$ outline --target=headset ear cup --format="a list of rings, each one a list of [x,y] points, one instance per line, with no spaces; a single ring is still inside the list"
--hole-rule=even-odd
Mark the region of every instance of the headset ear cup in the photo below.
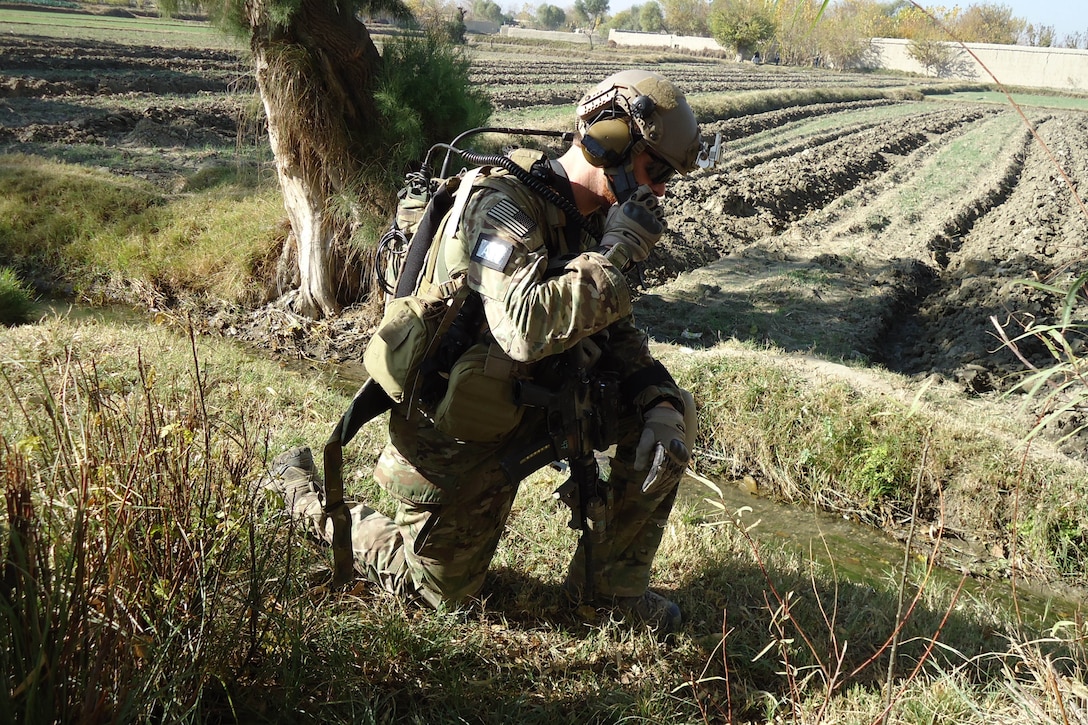
[[[626,159],[629,153],[632,139],[630,126],[626,119],[607,119],[588,126],[582,137],[583,153],[590,164],[597,167],[612,167],[621,165]]]

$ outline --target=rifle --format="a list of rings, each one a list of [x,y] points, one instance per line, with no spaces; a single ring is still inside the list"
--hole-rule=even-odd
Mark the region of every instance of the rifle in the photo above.
[[[585,568],[584,601],[592,602],[596,595],[593,556],[594,544],[602,540],[605,533],[607,513],[611,506],[611,491],[602,480],[594,451],[606,450],[618,441],[619,382],[617,377],[592,371],[592,364],[587,364],[581,346],[577,346],[564,356],[564,362],[560,367],[564,382],[557,390],[522,380],[515,386],[515,400],[521,405],[544,409],[546,440],[537,440],[503,459],[500,464],[510,480],[517,481],[550,463],[566,460],[569,477],[554,493],[555,498],[571,508],[570,528],[580,530]]]

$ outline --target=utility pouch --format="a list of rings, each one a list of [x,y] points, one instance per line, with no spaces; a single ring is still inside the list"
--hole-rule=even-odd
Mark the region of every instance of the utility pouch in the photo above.
[[[390,299],[381,321],[364,352],[363,362],[368,374],[380,385],[394,402],[399,403],[414,397],[418,384],[418,377],[421,364],[434,353],[435,348],[456,315],[469,291],[461,280],[461,286],[452,297],[425,295],[412,295]]]
[[[496,344],[478,344],[469,348],[450,369],[447,392],[434,410],[435,429],[460,440],[475,442],[497,442],[517,427],[523,417],[524,409],[514,401],[514,381],[517,364],[504,354]]]

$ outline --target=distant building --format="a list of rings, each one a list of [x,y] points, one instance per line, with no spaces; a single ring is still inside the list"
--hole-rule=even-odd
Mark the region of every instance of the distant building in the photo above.
[[[499,32],[500,24],[484,20],[475,20],[465,19],[466,32],[476,34],[494,34]]]

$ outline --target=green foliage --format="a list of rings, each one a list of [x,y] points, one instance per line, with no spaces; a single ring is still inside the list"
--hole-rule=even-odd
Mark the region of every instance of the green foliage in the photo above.
[[[655,0],[650,0],[644,4],[636,4],[627,9],[617,13],[605,24],[607,28],[616,30],[655,33],[665,30],[666,25],[664,12],[661,5]]]
[[[474,19],[485,20],[500,25],[504,23],[506,19],[501,7],[493,0],[473,0],[471,7],[471,14]]]
[[[11,326],[29,322],[33,308],[33,299],[30,291],[11,268],[0,267],[0,324]]]
[[[596,30],[600,24],[603,18],[607,15],[609,8],[609,0],[575,0],[574,9],[576,15],[586,18],[588,26],[590,30]]]
[[[605,25],[609,29],[613,29],[619,31],[639,31],[640,27],[637,8],[629,8],[618,13],[611,17]]]
[[[392,156],[392,165],[398,181],[405,168],[412,162],[420,160],[427,149],[435,143],[449,141],[462,131],[484,124],[490,115],[490,104],[483,89],[472,86],[469,81],[470,62],[462,50],[434,33],[427,33],[419,36],[404,36],[385,43],[381,73],[377,83],[375,98],[386,127],[385,133]]]
[[[910,461],[909,457],[905,458],[902,451],[896,449],[895,442],[891,440],[883,440],[873,445],[869,446],[851,458],[848,470],[848,484],[872,505],[886,499],[904,499],[909,492],[910,469],[904,465],[904,461]]]
[[[1056,511],[1052,520],[1048,523],[1045,542],[1046,550],[1053,552],[1054,563],[1059,572],[1078,582],[1088,571],[1088,524],[1075,512],[1071,510]]]
[[[816,27],[821,57],[830,66],[839,69],[871,67],[876,64],[876,58],[870,46],[870,38],[879,37],[880,20],[865,14],[865,5],[840,4],[835,6],[821,16]]]
[[[265,40],[274,39],[291,26],[303,4],[303,0],[275,0],[254,4],[239,0],[158,0],[157,8],[166,16],[195,8],[204,9],[219,29],[236,37],[250,38],[255,34]],[[368,17],[381,16],[402,20],[410,19],[412,14],[403,0],[328,0],[337,6],[344,15],[349,17],[362,16]]]
[[[665,27],[669,32],[682,35],[697,36],[704,36],[708,34],[708,12],[709,4],[704,0],[662,0],[664,11]]]
[[[1026,45],[1036,47],[1054,47],[1056,44],[1056,31],[1054,25],[1040,25],[1028,24],[1024,29],[1022,37]]]
[[[537,13],[537,22],[545,29],[554,30],[565,24],[566,20],[566,13],[560,8],[551,4],[546,3],[539,6]]]
[[[959,41],[1015,45],[1028,24],[1024,20],[1013,16],[1010,6],[985,3],[975,3],[970,5],[956,19],[954,30],[956,36]]]
[[[640,29],[644,32],[659,32],[665,29],[664,13],[659,3],[654,0],[650,0],[639,8],[639,19]]]
[[[928,74],[937,77],[949,76],[959,57],[961,52],[954,44],[926,38],[920,39],[912,39],[907,45],[907,54],[922,66]]]
[[[722,46],[734,48],[738,54],[748,57],[775,34],[775,22],[761,3],[750,2],[746,0],[716,0],[712,7],[709,20],[712,35]]]
[[[462,46],[465,42],[465,35],[467,31],[467,27],[465,21],[465,14],[463,10],[459,8],[457,12],[452,13],[450,17],[441,25],[441,29],[450,43]]]

